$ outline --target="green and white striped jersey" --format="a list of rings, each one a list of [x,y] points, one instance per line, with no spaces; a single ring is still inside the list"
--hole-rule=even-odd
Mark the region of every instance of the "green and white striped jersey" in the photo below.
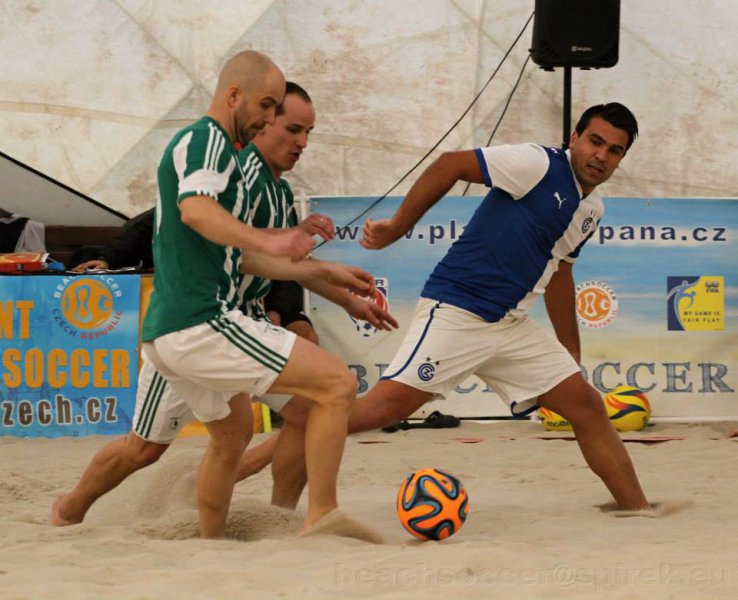
[[[255,145],[251,144],[239,152],[239,159],[244,175],[246,191],[250,199],[248,220],[254,227],[267,228],[284,228],[296,226],[298,221],[294,205],[294,196],[288,182],[283,179],[275,180],[262,155]],[[244,303],[242,309],[246,314],[255,318],[265,317],[262,300],[271,287],[271,280],[245,274],[241,286]]]
[[[158,191],[153,243],[153,253],[155,266],[154,289],[143,324],[142,341],[149,341],[168,333],[201,324],[241,305],[242,297],[239,292],[243,278],[239,270],[241,259],[241,248],[224,247],[206,239],[182,223],[179,203],[184,199],[193,196],[209,196],[241,221],[248,221],[249,205],[236,151],[224,129],[211,117],[204,117],[177,133],[166,148],[158,168]]]

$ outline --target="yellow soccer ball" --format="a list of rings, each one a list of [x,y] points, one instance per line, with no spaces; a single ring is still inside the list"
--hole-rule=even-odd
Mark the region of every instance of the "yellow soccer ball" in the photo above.
[[[619,432],[637,431],[643,429],[649,421],[651,414],[651,408],[650,403],[644,393],[637,388],[629,386],[621,386],[608,393],[603,398],[608,416]]]
[[[545,431],[572,431],[573,429],[572,425],[563,417],[553,411],[543,407],[540,407],[538,412],[543,424]]]
[[[609,418],[618,431],[623,432],[635,431],[643,429],[649,421],[651,413],[650,403],[644,393],[637,388],[629,386],[621,386],[603,396],[603,401]],[[572,431],[573,427],[565,418],[551,410],[541,407],[538,412],[546,431]]]

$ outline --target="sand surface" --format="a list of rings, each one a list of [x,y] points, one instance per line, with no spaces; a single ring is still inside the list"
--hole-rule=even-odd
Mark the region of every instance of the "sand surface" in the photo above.
[[[340,478],[341,510],[374,526],[386,539],[382,546],[335,536],[297,537],[302,515],[270,507],[271,475],[267,470],[236,486],[226,541],[198,540],[194,488],[197,467],[207,438],[180,438],[158,464],[136,474],[95,505],[83,524],[57,529],[47,524],[52,499],[71,488],[94,452],[109,439],[103,437],[48,439],[0,438],[0,599],[5,600],[53,598],[60,600],[103,599],[178,600],[256,598],[341,598],[420,599],[439,589],[458,598],[613,598],[617,599],[738,598],[738,438],[728,437],[738,423],[650,425],[643,433],[623,434],[630,441],[650,436],[677,436],[683,439],[648,444],[632,441],[626,443],[651,501],[692,504],[662,518],[615,518],[609,493],[583,462],[575,441],[539,439],[548,435],[537,422],[465,423],[457,429],[362,433],[349,439]],[[399,483],[414,469],[442,466],[461,479],[470,496],[469,518],[459,533],[442,542],[416,542],[397,522],[394,505]]]

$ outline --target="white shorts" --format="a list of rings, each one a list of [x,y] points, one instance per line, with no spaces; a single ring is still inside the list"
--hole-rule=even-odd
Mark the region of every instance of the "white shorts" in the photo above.
[[[135,409],[132,424],[132,431],[144,440],[162,444],[172,443],[183,427],[195,419],[191,409],[158,372],[144,353],[142,366],[139,372]]]
[[[133,421],[133,431],[142,438],[156,443],[170,443],[185,424],[195,419],[208,422],[224,418],[231,412],[227,402],[235,395],[244,392],[258,397],[275,410],[280,410],[289,396],[265,394],[274,382],[286,363],[296,338],[294,334],[266,321],[257,321],[245,316],[239,311],[232,311],[207,323],[169,334],[143,344],[144,362],[139,377],[136,405]]]
[[[491,323],[463,309],[433,300],[420,298],[407,333],[394,359],[384,372],[382,379],[391,379],[443,398],[470,375],[475,375],[496,391],[515,416],[522,416],[537,408],[537,398],[574,373],[580,372],[580,368],[569,353],[553,334],[527,316],[507,316],[498,322]]]
[[[171,444],[186,425],[196,420],[192,411],[185,401],[167,382],[144,355],[143,362],[139,375],[135,408],[132,424],[132,431],[144,440],[161,444]],[[292,396],[287,394],[266,394],[257,399],[268,406],[275,412],[279,413]]]

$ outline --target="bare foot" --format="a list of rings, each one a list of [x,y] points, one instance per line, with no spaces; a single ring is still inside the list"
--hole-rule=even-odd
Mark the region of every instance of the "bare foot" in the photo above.
[[[635,517],[658,518],[667,516],[686,509],[692,506],[694,502],[690,500],[683,500],[681,501],[670,501],[654,503],[650,504],[647,508],[639,510],[612,510],[612,516],[621,518],[624,517]]]
[[[311,525],[304,527],[298,537],[304,537],[316,535],[331,535],[354,538],[371,543],[380,544],[384,543],[383,537],[375,530],[347,516],[338,509],[334,509],[319,519]]]
[[[67,497],[65,494],[57,497],[53,502],[51,511],[50,524],[54,526],[67,526],[80,523],[83,520],[74,520],[65,518],[61,515],[63,503]]]

